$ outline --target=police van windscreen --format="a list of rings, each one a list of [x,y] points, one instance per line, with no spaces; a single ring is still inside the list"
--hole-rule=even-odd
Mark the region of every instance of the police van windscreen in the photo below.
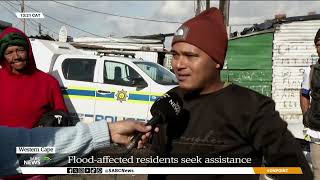
[[[178,82],[174,74],[169,71],[162,66],[158,64],[151,62],[145,62],[138,61],[140,62],[133,62],[143,71],[151,78],[157,83],[163,85],[178,85]]]

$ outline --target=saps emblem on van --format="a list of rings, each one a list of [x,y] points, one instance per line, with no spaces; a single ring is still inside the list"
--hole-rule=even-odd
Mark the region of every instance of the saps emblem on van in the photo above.
[[[126,91],[122,89],[122,90],[117,92],[115,96],[116,96],[116,100],[121,102],[122,104],[123,101],[127,101],[128,97],[128,95],[127,91]]]

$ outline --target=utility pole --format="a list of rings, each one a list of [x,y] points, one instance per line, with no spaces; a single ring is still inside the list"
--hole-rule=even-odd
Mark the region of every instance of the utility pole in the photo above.
[[[206,0],[206,9],[209,9],[210,7],[210,0]]]
[[[200,0],[197,0],[196,14],[196,15],[200,14],[201,10],[201,7]]]
[[[39,35],[42,35],[41,23],[39,23]]]
[[[21,9],[22,14],[24,11],[24,0],[22,0]],[[25,18],[23,18],[23,31],[25,34]]]
[[[229,25],[229,14],[230,0],[219,0],[219,8],[222,13],[223,13],[225,25],[228,27]]]
[[[230,35],[229,17],[229,14],[230,0],[219,0],[219,8],[223,14],[224,17],[224,21],[226,28],[228,39]]]

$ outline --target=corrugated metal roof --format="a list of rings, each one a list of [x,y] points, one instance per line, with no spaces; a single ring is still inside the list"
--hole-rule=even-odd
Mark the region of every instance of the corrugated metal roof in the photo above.
[[[164,45],[162,44],[142,44],[126,43],[122,43],[104,42],[92,42],[82,43],[74,42],[71,44],[73,44],[79,47],[94,49],[102,49],[100,48],[107,49],[128,50],[133,50],[152,51],[160,51],[160,52],[164,51]]]
[[[305,68],[311,64],[316,62],[318,58],[313,40],[317,30],[320,28],[320,20],[312,20],[308,21],[302,21],[283,24],[275,29],[273,44],[273,68],[272,97],[276,103],[276,109],[279,111],[281,116],[289,123],[302,123],[302,116],[300,106],[300,92],[303,73]]]
[[[308,21],[309,22],[313,20],[319,20],[320,18],[320,14],[316,14],[312,15],[302,16],[289,17],[282,19],[283,18],[278,19],[266,20],[265,22],[258,24],[253,24],[253,26],[244,28],[242,32],[240,33],[241,35],[240,37],[262,32],[267,31],[274,31],[274,28],[283,24],[287,24],[289,23],[301,21],[302,22],[306,22],[306,25],[308,25]],[[238,34],[237,32],[230,33],[232,34],[230,35],[237,39]],[[293,26],[291,28],[297,29]]]
[[[135,58],[140,59],[138,58],[142,58],[145,62],[146,61],[157,63],[158,59],[158,52],[154,52],[140,51],[126,51],[128,52],[135,53]]]
[[[110,37],[102,38],[84,37],[80,37],[78,38],[74,38],[73,40],[74,42],[85,43],[99,43],[97,42],[104,43],[129,43],[146,44],[162,44],[162,42],[161,40],[149,39],[143,39],[125,38],[120,38]]]
[[[157,51],[161,52],[164,51],[164,45],[161,40],[148,39],[144,39],[122,38],[116,38],[112,37],[100,38],[85,37],[81,37],[79,38],[73,38],[73,40],[72,44],[73,44],[79,47],[93,49],[97,48],[98,49],[102,49],[121,50],[125,50],[129,51],[131,50],[152,51]]]

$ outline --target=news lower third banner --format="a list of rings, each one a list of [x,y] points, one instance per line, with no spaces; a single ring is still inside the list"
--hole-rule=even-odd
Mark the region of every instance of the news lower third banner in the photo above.
[[[302,174],[302,171],[300,167],[21,167],[22,174],[83,174]]]
[[[64,154],[57,152],[55,147],[16,147],[16,152],[19,159],[19,163],[22,174],[302,174],[302,171],[300,167],[259,167],[261,163],[259,159],[255,160],[250,157],[240,156],[225,156],[208,154],[205,156],[202,154],[180,154],[177,156],[164,157],[147,153],[141,150],[137,150],[140,154],[136,153],[129,155],[124,155],[118,147],[110,148],[107,150],[100,151],[95,154],[83,157],[79,157],[71,154]]]

